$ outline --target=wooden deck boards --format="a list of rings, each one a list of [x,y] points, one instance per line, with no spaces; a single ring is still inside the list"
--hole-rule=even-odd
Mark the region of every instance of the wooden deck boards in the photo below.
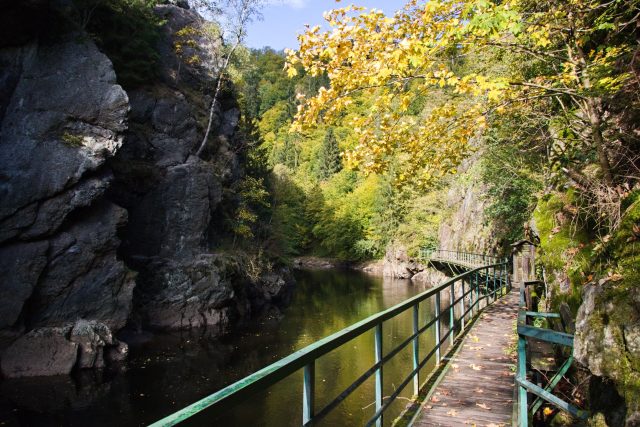
[[[462,342],[462,347],[450,362],[449,369],[429,400],[424,402],[413,426],[417,427],[436,426],[506,426],[511,424],[513,408],[515,358],[507,355],[507,350],[516,339],[513,328],[517,317],[518,303],[518,290],[514,289],[507,295],[492,305],[486,308]]]

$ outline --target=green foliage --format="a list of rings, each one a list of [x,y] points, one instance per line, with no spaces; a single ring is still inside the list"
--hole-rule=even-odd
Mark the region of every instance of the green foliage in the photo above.
[[[333,128],[328,128],[323,141],[322,147],[319,153],[318,164],[318,178],[321,180],[325,180],[341,170],[342,166],[340,151],[337,140],[335,136]]]
[[[61,135],[61,139],[64,144],[71,147],[82,147],[83,145],[83,140],[82,136],[72,134],[67,131],[66,131]]]
[[[564,193],[557,193],[549,194],[540,200],[534,212],[534,216],[541,241],[538,256],[538,262],[545,267],[548,273],[547,281],[566,288],[555,293],[551,302],[552,308],[557,309],[562,302],[567,302],[575,313],[581,302],[582,286],[593,277],[591,261],[592,253],[591,237],[588,227],[580,224],[576,215],[577,211],[575,193],[570,191]]]
[[[236,191],[239,199],[238,206],[235,213],[232,224],[233,231],[235,235],[242,238],[251,239],[255,237],[254,231],[259,215],[260,211],[270,207],[269,194],[262,178],[256,178],[247,174],[238,184]]]
[[[523,225],[529,221],[536,203],[536,193],[542,189],[541,177],[531,170],[531,164],[517,161],[520,156],[517,147],[505,144],[488,146],[486,155],[481,159],[482,169],[482,179],[488,186],[489,204],[485,210],[485,221],[491,223],[495,233],[501,240],[507,244],[523,238]]]
[[[112,61],[120,84],[127,89],[151,83],[158,77],[158,64],[159,56],[156,47],[161,34],[162,20],[152,11],[158,0],[74,0],[75,8],[75,13],[72,18],[78,25],[85,26],[91,36]]]

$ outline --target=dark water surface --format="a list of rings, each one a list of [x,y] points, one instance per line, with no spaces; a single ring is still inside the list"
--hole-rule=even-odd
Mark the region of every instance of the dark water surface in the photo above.
[[[17,426],[137,426],[153,422],[285,356],[370,315],[401,302],[426,289],[409,281],[385,279],[347,270],[296,272],[297,285],[291,306],[231,335],[219,339],[203,337],[201,333],[166,334],[147,337],[130,344],[130,358],[126,370],[121,372],[85,372],[70,377],[4,381],[0,383],[0,425]],[[302,402],[302,372],[297,372],[264,392],[233,408],[222,418],[205,413],[185,425],[213,426],[299,426],[301,422]],[[316,410],[320,409],[374,364],[373,333],[369,331],[316,361]],[[330,426],[361,426],[374,412],[374,384],[372,376],[320,424]],[[400,381],[411,371],[411,345],[384,366],[384,395],[391,394]],[[412,319],[410,310],[383,326],[383,340],[385,353],[412,333]],[[393,405],[385,419],[386,426],[402,411],[412,393],[413,385],[409,384],[398,401]],[[433,348],[434,329],[426,332],[421,340],[421,349]],[[432,317],[432,307],[427,302],[420,310],[421,325]]]

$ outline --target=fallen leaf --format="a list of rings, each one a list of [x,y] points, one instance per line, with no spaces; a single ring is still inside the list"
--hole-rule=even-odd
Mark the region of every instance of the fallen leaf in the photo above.
[[[479,365],[471,364],[470,366],[473,370],[478,371],[482,370],[483,368],[483,367]]]
[[[449,411],[448,410],[447,415],[449,415],[453,417],[457,416],[458,413],[457,412],[455,409],[453,409]]]
[[[441,400],[436,397],[437,396],[432,396],[431,401],[434,402],[438,402]]]
[[[486,410],[490,410],[491,408],[485,404],[483,403],[476,403],[476,407],[477,406],[481,408]]]
[[[610,276],[609,280],[615,282],[619,281],[623,279],[623,277],[622,275],[618,273],[615,273]]]

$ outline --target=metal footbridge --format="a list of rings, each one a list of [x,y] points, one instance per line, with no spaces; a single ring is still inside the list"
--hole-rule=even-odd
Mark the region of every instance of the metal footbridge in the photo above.
[[[450,392],[441,388],[447,384],[447,378],[457,381],[454,377],[462,371],[456,362],[466,349],[469,336],[477,340],[481,327],[480,313],[486,310],[495,321],[493,325],[502,334],[515,341],[516,336],[513,332],[518,310],[518,298],[513,299],[512,284],[508,259],[488,255],[439,250],[422,250],[421,255],[422,261],[428,263],[447,263],[456,266],[461,273],[399,304],[362,320],[314,343],[154,423],[153,427],[172,426],[189,420],[198,413],[215,419],[236,403],[250,399],[252,395],[265,390],[287,377],[302,371],[303,385],[300,391],[302,414],[299,424],[305,426],[318,425],[347,398],[354,393],[362,392],[361,386],[372,377],[375,384],[372,399],[375,411],[365,426],[399,425],[460,425],[459,413],[465,415],[464,408],[446,405],[449,413],[440,417],[437,401],[444,403]],[[321,406],[316,398],[316,362],[334,350],[346,345],[353,339],[364,334],[374,334],[373,347],[368,349],[374,356],[374,363],[366,371],[357,373],[357,379],[340,393]],[[383,352],[383,325],[406,312],[412,313],[412,333],[392,349]],[[394,379],[392,393],[384,395],[383,371],[386,364],[406,348],[411,352],[411,363],[406,368],[406,376]],[[401,417],[385,419],[386,411],[407,386],[412,388],[413,399]],[[536,394],[539,390],[530,387],[527,382],[518,381],[520,401],[508,407],[527,409],[527,391]],[[512,374],[506,380],[506,388],[498,398],[503,402],[513,402],[514,378]],[[478,403],[472,407],[474,414],[480,410],[489,413],[497,412],[488,403]],[[427,347],[421,346],[420,337],[426,333],[435,335],[435,342]],[[477,352],[470,355],[471,377],[475,371],[474,359],[480,367],[480,360],[483,356]],[[464,388],[469,395],[479,394],[470,381]],[[508,423],[516,423],[523,417],[508,413]],[[435,368],[425,375],[427,363],[435,364]],[[501,374],[496,374],[495,383],[505,380]],[[486,384],[492,382],[491,378],[479,380]],[[424,312],[433,313],[425,318],[419,315]],[[505,425],[507,418],[502,421],[490,424]],[[527,373],[518,369],[518,378]],[[530,418],[525,413],[523,425]],[[487,415],[489,421],[496,419]],[[430,413],[435,419],[430,421]],[[426,304],[430,310],[424,310]]]

